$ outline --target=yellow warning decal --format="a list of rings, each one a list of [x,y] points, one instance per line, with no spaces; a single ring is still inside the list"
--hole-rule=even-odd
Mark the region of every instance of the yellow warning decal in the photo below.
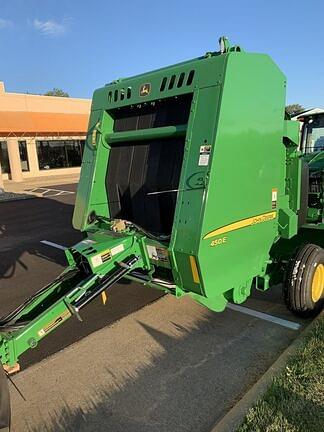
[[[71,312],[67,310],[67,311],[64,312],[52,321],[49,323],[43,328],[38,331],[38,335],[41,337],[45,336],[48,333],[57,326],[64,320],[71,316]]]
[[[278,212],[274,211],[272,212],[264,213],[259,215],[247,218],[224,226],[220,228],[214,230],[206,234],[202,239],[208,239],[212,237],[226,233],[246,227],[251,226],[265,222],[270,221],[276,218]]]
[[[200,283],[200,280],[197,265],[194,255],[193,257],[192,255],[189,257],[190,261],[191,269],[194,282],[198,284]]]
[[[107,301],[107,295],[105,291],[104,290],[101,294],[102,300],[103,305],[106,305]]]

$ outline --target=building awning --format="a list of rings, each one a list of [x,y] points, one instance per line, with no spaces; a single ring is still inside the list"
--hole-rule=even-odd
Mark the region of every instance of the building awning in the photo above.
[[[17,135],[46,135],[50,134],[55,135],[62,135],[67,134],[82,135],[86,134],[88,126],[89,115],[83,114],[50,113],[38,112],[4,111],[0,111],[0,133],[2,136]]]

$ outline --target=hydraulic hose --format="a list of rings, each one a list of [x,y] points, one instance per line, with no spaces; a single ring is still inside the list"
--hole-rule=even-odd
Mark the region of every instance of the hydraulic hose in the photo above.
[[[0,331],[12,331],[22,327],[28,323],[26,321],[15,325],[15,319],[24,308],[25,308],[54,284],[64,281],[76,274],[80,270],[76,269],[71,269],[66,272],[60,275],[49,284],[46,285],[39,290],[34,294],[26,299],[24,302],[15,309],[6,315],[0,318]]]

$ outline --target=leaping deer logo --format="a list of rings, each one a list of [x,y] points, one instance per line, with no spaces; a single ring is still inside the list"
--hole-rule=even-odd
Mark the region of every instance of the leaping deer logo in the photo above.
[[[145,96],[149,95],[151,89],[151,85],[147,83],[148,84],[145,84],[141,85],[140,90],[140,96]]]

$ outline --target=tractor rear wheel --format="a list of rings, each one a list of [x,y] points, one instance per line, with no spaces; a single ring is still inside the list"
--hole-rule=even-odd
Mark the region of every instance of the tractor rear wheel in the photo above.
[[[324,250],[319,246],[312,244],[306,244],[299,249],[294,257],[290,261],[288,265],[283,289],[284,299],[287,306],[294,314],[306,318],[317,314],[323,306],[324,296]]]

